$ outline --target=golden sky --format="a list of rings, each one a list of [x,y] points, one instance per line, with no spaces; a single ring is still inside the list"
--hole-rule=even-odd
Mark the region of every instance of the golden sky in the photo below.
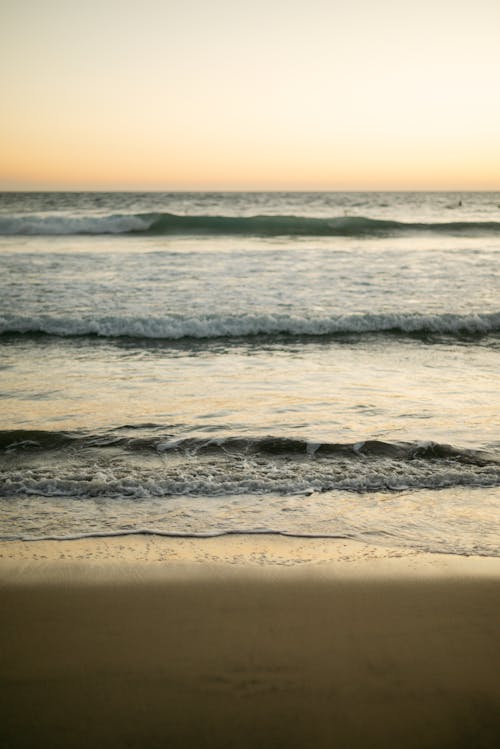
[[[500,189],[500,0],[223,0],[0,0],[0,189]]]

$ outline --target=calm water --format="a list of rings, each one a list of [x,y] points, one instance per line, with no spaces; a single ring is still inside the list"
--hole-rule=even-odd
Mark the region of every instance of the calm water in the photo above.
[[[6,193],[0,196],[0,427],[0,535],[4,538],[59,537],[145,531],[202,536],[228,532],[262,532],[359,538],[378,543],[460,553],[500,554],[500,269],[500,193],[234,193],[230,194]]]

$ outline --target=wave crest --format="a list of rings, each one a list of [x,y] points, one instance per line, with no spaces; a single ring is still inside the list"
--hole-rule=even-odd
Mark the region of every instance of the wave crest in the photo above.
[[[264,336],[319,337],[392,333],[403,335],[413,335],[482,336],[500,333],[500,312],[465,314],[371,313],[314,317],[279,314],[233,315],[204,315],[189,317],[168,316],[162,317],[92,316],[76,317],[52,317],[48,315],[30,316],[6,314],[0,316],[0,335],[19,334],[41,334],[65,337],[96,336],[106,338],[124,338],[174,340],[186,338],[201,339],[240,338]]]
[[[0,433],[5,450],[11,457],[2,474],[0,497],[30,496],[86,498],[99,497],[127,497],[135,499],[176,496],[223,496],[247,494],[307,495],[338,490],[359,493],[447,488],[458,486],[500,486],[500,459],[497,454],[478,450],[466,450],[440,443],[393,443],[371,440],[354,443],[314,443],[303,440],[274,437],[204,439],[200,438],[178,439],[160,436],[138,439],[113,439],[113,435],[79,437],[75,435],[43,433]],[[145,450],[162,455],[162,461],[153,467],[149,460],[142,461],[140,453]],[[32,459],[31,452],[46,448],[54,453],[47,453],[43,462]],[[116,447],[123,450],[122,460],[116,462]],[[135,452],[135,459],[126,459],[126,452]],[[108,457],[106,452],[111,445],[114,449]],[[100,457],[96,463],[96,449]]]
[[[182,215],[166,212],[147,213],[77,216],[70,216],[58,214],[46,215],[33,214],[0,216],[0,235],[97,235],[104,234],[188,235],[281,236],[332,236],[372,237],[423,233],[430,233],[463,235],[500,234],[500,221],[408,222],[359,216],[347,216],[324,218],[284,215],[233,216],[215,215]]]

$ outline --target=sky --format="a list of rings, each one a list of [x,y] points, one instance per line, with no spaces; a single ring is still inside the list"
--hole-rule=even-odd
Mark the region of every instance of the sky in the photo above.
[[[500,0],[219,0],[0,0],[0,189],[125,189],[214,190],[500,189]]]

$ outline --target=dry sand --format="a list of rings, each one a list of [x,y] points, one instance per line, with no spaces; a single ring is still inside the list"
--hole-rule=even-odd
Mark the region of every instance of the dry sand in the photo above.
[[[4,749],[21,747],[166,748],[188,747],[295,748],[499,748],[500,738],[500,560],[432,555],[349,542],[252,537],[194,540],[130,537],[79,541],[0,544],[0,746]]]

